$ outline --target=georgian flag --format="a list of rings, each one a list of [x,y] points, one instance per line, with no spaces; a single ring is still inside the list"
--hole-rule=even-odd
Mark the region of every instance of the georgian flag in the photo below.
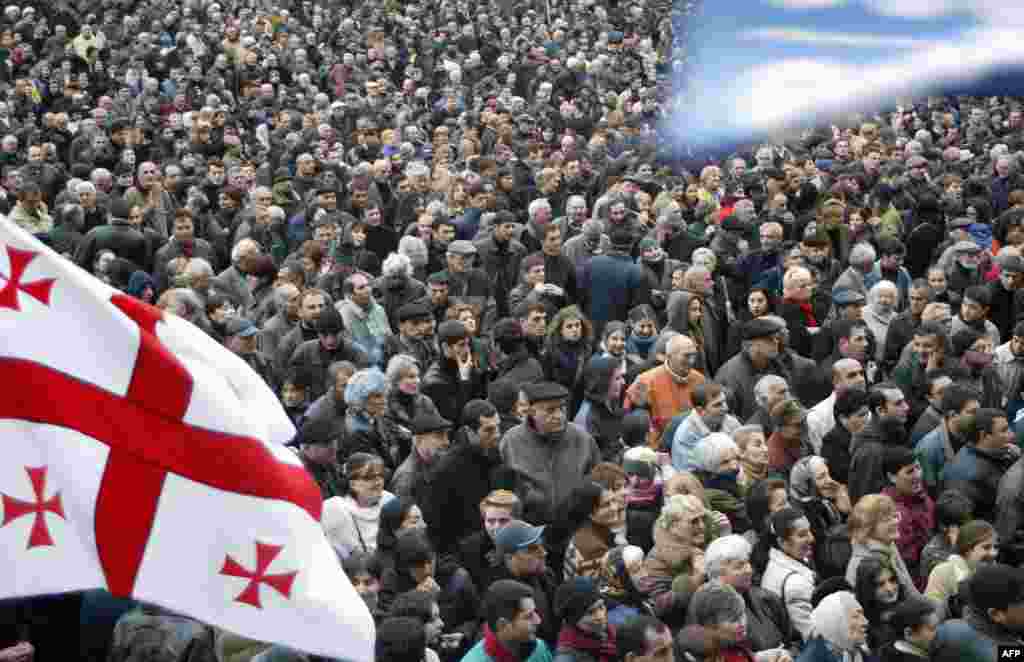
[[[277,643],[318,655],[367,662],[373,659],[374,626],[370,614],[344,574],[320,527],[321,495],[295,454],[283,446],[295,432],[274,395],[245,363],[188,322],[150,307],[100,282],[0,216],[0,374],[5,382],[0,403],[0,436],[4,441],[4,462],[0,464],[0,544],[9,568],[0,579],[0,598],[103,588],[118,596],[154,603],[247,637]]]

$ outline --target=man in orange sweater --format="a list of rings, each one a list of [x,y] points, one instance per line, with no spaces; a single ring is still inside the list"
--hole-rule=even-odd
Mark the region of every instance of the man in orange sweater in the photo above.
[[[652,436],[650,443],[654,446],[659,446],[663,432],[672,419],[691,408],[691,394],[694,387],[706,381],[704,375],[692,367],[698,356],[695,342],[690,337],[683,335],[676,335],[667,344],[665,362],[659,366],[641,373],[627,391],[626,409],[640,408],[647,409],[651,420]]]

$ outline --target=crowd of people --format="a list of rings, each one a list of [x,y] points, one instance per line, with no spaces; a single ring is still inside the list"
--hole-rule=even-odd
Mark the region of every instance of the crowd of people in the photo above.
[[[298,431],[291,445],[323,493],[323,531],[377,623],[376,662],[835,662],[996,661],[996,645],[1024,646],[1024,424],[1024,102],[1014,98],[930,98],[808,130],[792,140],[751,146],[690,172],[656,131],[669,113],[670,81],[692,65],[685,51],[696,3],[635,0],[469,1],[356,3],[102,0],[8,5],[0,18],[0,212],[112,287],[194,323],[249,364],[278,396]],[[313,660],[301,652],[245,638],[159,607],[92,591],[0,603],[0,660]]]

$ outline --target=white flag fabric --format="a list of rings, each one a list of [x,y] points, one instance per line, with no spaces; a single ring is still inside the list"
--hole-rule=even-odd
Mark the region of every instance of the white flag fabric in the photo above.
[[[0,434],[4,440],[5,462],[0,463],[0,544],[10,568],[0,579],[0,599],[103,587],[118,596],[154,603],[238,634],[324,656],[366,662],[373,660],[374,627],[372,617],[344,574],[320,526],[322,495],[297,456],[283,445],[295,430],[272,392],[244,362],[188,322],[147,305],[104,284],[43,245],[7,219],[0,217],[0,372],[6,384],[0,403]]]

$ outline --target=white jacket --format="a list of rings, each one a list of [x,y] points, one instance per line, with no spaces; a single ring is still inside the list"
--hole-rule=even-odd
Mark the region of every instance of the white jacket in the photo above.
[[[793,626],[807,642],[812,628],[812,612],[811,597],[816,581],[815,573],[811,568],[799,561],[790,557],[777,548],[772,548],[769,553],[769,562],[762,577],[761,584],[762,588],[783,598],[783,586],[785,590],[784,602]]]

